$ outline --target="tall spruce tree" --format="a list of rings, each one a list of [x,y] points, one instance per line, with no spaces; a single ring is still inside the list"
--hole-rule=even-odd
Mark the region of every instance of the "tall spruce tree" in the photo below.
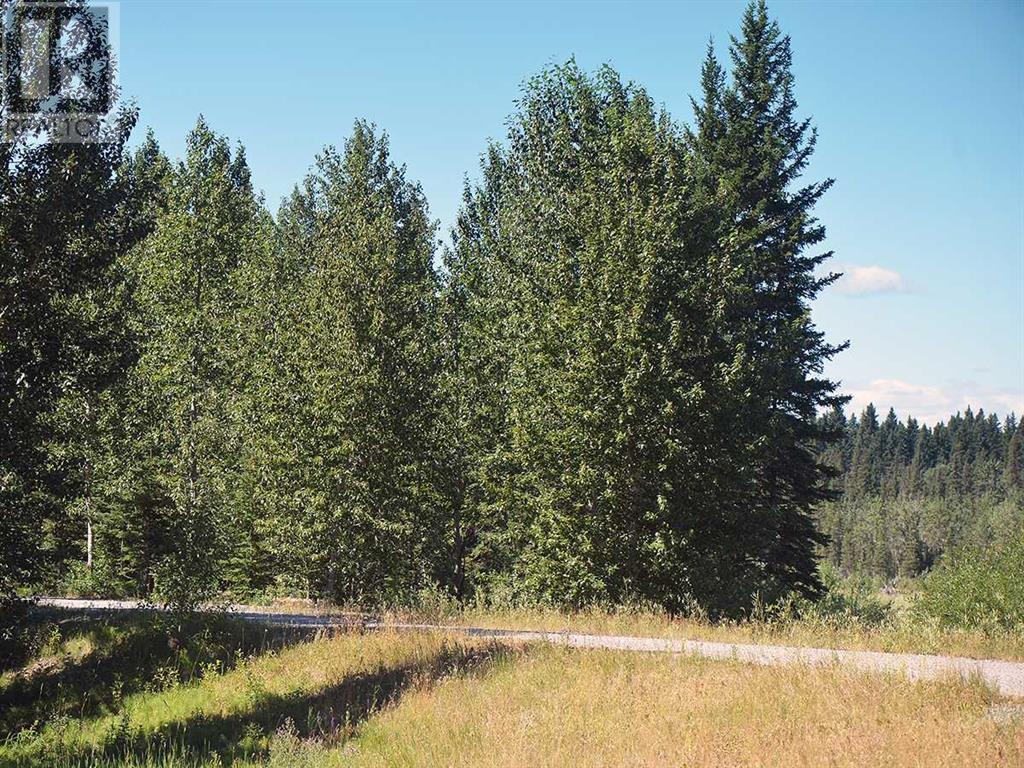
[[[750,567],[762,569],[769,594],[792,588],[809,595],[819,591],[813,551],[823,540],[815,529],[810,510],[833,494],[828,485],[830,469],[816,460],[813,446],[839,438],[834,425],[816,420],[818,410],[841,405],[845,399],[836,394],[836,384],[821,375],[825,362],[843,348],[828,344],[810,319],[810,303],[837,275],[817,276],[816,271],[832,254],[807,254],[824,239],[825,231],[813,216],[813,208],[833,182],[829,180],[798,186],[817,139],[808,121],[797,119],[790,40],[769,17],[763,0],[746,7],[740,36],[732,39],[730,54],[732,69],[728,85],[710,48],[704,67],[703,99],[697,106],[697,125],[689,134],[699,186],[717,220],[715,269],[718,279],[716,294],[721,313],[717,335],[724,382],[744,416],[729,426],[741,447],[741,461],[750,468],[745,504],[748,523],[742,551],[751,552]]]
[[[1007,489],[1024,497],[1024,430],[1017,425],[1007,443],[1004,481]]]

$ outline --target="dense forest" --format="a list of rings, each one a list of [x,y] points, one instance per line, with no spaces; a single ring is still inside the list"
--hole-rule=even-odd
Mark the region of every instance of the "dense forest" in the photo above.
[[[930,429],[867,413],[848,422],[840,415],[845,399],[821,370],[843,346],[830,344],[811,321],[810,303],[837,275],[823,271],[825,231],[812,212],[832,182],[803,179],[817,134],[796,108],[790,44],[760,2],[753,2],[730,46],[728,72],[708,48],[691,125],[681,126],[638,85],[623,82],[610,67],[586,73],[570,60],[526,81],[504,141],[487,146],[450,238],[442,247],[423,192],[390,155],[386,133],[360,121],[339,148],[327,148],[274,216],[254,187],[244,152],[199,119],[180,161],[166,157],[152,134],[130,149],[137,114],[125,110],[110,118],[104,144],[47,143],[28,135],[0,145],[0,508],[3,519],[0,594],[33,589],[160,597],[185,606],[220,595],[297,594],[364,604],[410,601],[427,589],[467,598],[577,605],[642,601],[672,610],[743,616],[755,601],[821,593],[817,562],[823,551],[845,571],[917,574],[948,548],[1003,535],[1021,518],[1021,432],[1014,421],[969,414]]]
[[[839,472],[832,485],[841,494],[841,500],[823,505],[817,514],[821,529],[829,538],[826,557],[842,571],[890,578],[915,576],[933,567],[943,553],[958,549],[985,550],[1019,540],[1024,533],[1024,432],[1012,413],[1002,421],[995,415],[969,409],[929,428],[910,418],[902,422],[892,410],[882,420],[871,404],[858,417],[848,419],[838,410],[821,420],[842,428],[844,439],[823,449],[821,460]]]

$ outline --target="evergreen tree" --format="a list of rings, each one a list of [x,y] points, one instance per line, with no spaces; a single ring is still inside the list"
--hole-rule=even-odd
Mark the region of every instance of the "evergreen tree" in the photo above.
[[[872,492],[878,488],[878,480],[880,472],[878,465],[880,458],[879,425],[875,406],[869,403],[864,410],[857,424],[853,439],[853,449],[849,473],[846,478],[845,489],[847,495],[855,498]]]
[[[833,182],[829,180],[797,186],[814,149],[817,136],[807,120],[797,120],[789,40],[769,18],[763,0],[746,7],[740,36],[731,40],[732,79],[726,87],[711,50],[704,65],[704,99],[697,109],[698,125],[689,135],[702,191],[716,217],[715,247],[720,281],[715,294],[720,309],[717,352],[720,369],[727,372],[724,384],[742,406],[743,417],[730,426],[746,449],[741,461],[752,468],[746,494],[748,547],[758,552],[755,559],[778,589],[791,588],[813,595],[820,589],[812,552],[821,541],[810,516],[814,505],[832,496],[829,469],[815,461],[814,445],[840,437],[815,418],[819,409],[841,405],[845,399],[836,394],[836,384],[821,376],[824,363],[844,347],[827,344],[810,319],[810,303],[837,275],[816,276],[815,272],[832,254],[806,254],[823,240],[826,232],[813,216],[813,208]]]
[[[1013,436],[1009,441],[1006,454],[1004,482],[1008,490],[1012,492],[1024,493],[1024,430],[1019,428],[1013,431]]]
[[[869,404],[858,421],[851,420],[845,429],[853,447],[853,458],[841,481],[846,490],[843,500],[821,506],[816,514],[823,531],[829,535],[828,558],[844,571],[892,578],[915,576],[932,567],[947,551],[964,547],[983,549],[1011,542],[1024,532],[1024,510],[1019,491],[1013,486],[1012,437],[1016,422],[1013,414],[1002,423],[997,418],[968,410],[932,427],[920,426],[912,417],[901,423],[892,410],[880,426],[874,406]],[[913,441],[912,453],[906,448]]]
[[[824,230],[813,209],[832,183],[802,180],[817,136],[797,114],[790,43],[757,0],[747,7],[725,71],[709,43],[691,127],[680,130],[643,90],[606,67],[591,76],[571,62],[546,69],[525,85],[505,143],[488,146],[478,183],[468,184],[440,278],[434,271],[435,230],[422,192],[391,159],[386,137],[360,121],[341,152],[329,148],[273,220],[253,190],[244,154],[198,122],[180,164],[166,159],[151,133],[131,156],[123,152],[134,115],[112,118],[104,145],[51,144],[26,135],[0,145],[0,327],[0,601],[18,586],[76,586],[113,593],[159,594],[186,608],[210,596],[276,590],[367,604],[411,600],[420,589],[440,587],[455,595],[572,605],[653,601],[672,611],[744,616],[759,602],[820,593],[816,559],[823,554],[842,570],[894,578],[917,576],[954,548],[999,546],[1024,532],[1024,432],[1016,420],[969,409],[931,427],[868,407],[849,418],[824,366],[842,347],[828,344],[810,319],[810,305],[836,275],[822,275]]]

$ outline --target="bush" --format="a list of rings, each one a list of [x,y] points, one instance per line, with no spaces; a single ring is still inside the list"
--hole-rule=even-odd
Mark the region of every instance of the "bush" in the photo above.
[[[20,665],[31,652],[33,639],[29,630],[27,618],[28,614],[28,604],[24,601],[0,594],[0,672]]]
[[[937,622],[940,626],[991,631],[1024,631],[1024,536],[1018,536],[1012,543],[992,549],[961,549],[947,556],[934,571],[925,578],[922,596],[918,606],[925,616]]]
[[[836,568],[827,563],[822,563],[818,572],[826,590],[819,601],[812,603],[805,603],[801,615],[805,618],[818,620],[834,625],[846,626],[850,625],[875,626],[882,624],[890,617],[890,607],[878,597],[876,586],[870,579],[863,577],[850,577],[843,579]]]
[[[752,622],[775,628],[780,628],[800,622],[804,624],[814,624],[833,629],[854,629],[880,626],[892,618],[892,612],[889,605],[877,596],[877,586],[871,579],[862,576],[842,577],[836,568],[828,562],[819,563],[818,576],[824,588],[820,596],[813,600],[794,592],[774,602],[768,602],[755,595],[753,609],[750,616]]]
[[[78,562],[70,565],[63,580],[61,593],[73,597],[104,597],[109,592],[110,580],[96,568],[87,567],[85,563]]]

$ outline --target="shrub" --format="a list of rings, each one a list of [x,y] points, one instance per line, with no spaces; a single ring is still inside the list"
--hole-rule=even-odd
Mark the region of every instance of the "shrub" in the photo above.
[[[817,624],[835,629],[872,627],[880,625],[891,618],[890,607],[878,597],[875,585],[870,579],[863,577],[842,577],[834,566],[826,561],[819,564],[818,576],[824,588],[816,601],[794,592],[774,602],[765,602],[756,594],[750,618],[756,623],[780,627],[798,622]]]
[[[27,619],[28,611],[28,604],[24,601],[6,596],[0,594],[0,672],[18,666],[30,654],[32,647],[32,639]]]
[[[987,631],[1024,630],[1024,536],[1019,536],[1011,543],[992,549],[962,549],[950,554],[940,563],[939,567],[925,578],[919,608],[925,616],[937,622],[940,626],[982,630]]]
[[[801,614],[804,618],[813,619],[836,625],[851,625],[874,626],[884,623],[890,616],[890,607],[878,597],[876,586],[870,579],[863,577],[854,577],[842,578],[836,568],[827,563],[821,563],[819,574],[825,589],[821,598],[815,603],[804,602]]]

